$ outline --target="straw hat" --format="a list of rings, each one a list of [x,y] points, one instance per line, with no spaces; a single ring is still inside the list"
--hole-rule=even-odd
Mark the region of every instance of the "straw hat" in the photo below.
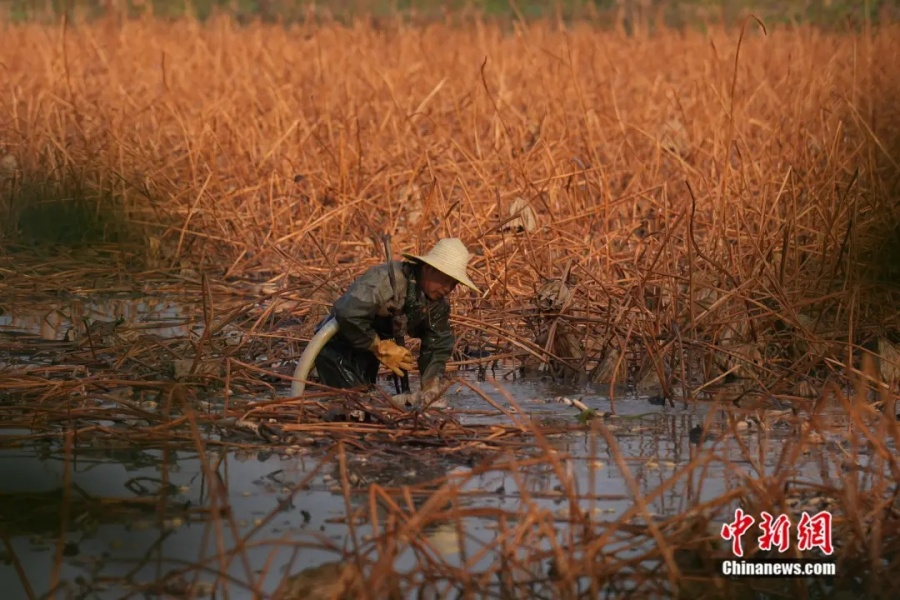
[[[421,262],[427,264],[477,292],[480,292],[467,274],[467,265],[470,259],[470,254],[461,240],[457,238],[445,238],[438,241],[429,253],[422,256],[403,254],[404,258]]]

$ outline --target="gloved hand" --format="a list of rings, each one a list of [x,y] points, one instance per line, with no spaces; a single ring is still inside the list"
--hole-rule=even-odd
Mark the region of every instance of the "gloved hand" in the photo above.
[[[401,369],[408,371],[412,370],[413,366],[413,356],[409,350],[396,344],[391,340],[382,340],[376,337],[370,349],[378,359],[378,360],[389,368],[398,376],[403,376]]]

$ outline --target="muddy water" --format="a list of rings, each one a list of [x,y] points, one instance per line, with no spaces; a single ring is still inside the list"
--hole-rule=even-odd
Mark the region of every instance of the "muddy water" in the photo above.
[[[37,336],[44,340],[51,341],[71,340],[82,335],[86,326],[97,322],[108,323],[119,321],[142,333],[168,337],[178,337],[185,336],[194,331],[199,310],[190,304],[170,296],[157,298],[145,296],[138,297],[123,295],[116,297],[94,298],[73,297],[66,301],[49,304],[45,302],[32,303],[23,301],[4,307],[7,311],[0,311],[0,332],[21,333]]]
[[[224,454],[219,469],[220,483],[210,480],[197,454],[148,450],[78,452],[69,465],[71,482],[67,533],[59,544],[58,529],[66,467],[63,455],[42,446],[0,450],[2,529],[11,549],[0,550],[4,563],[0,570],[0,589],[17,591],[11,597],[26,597],[12,557],[36,594],[47,592],[56,555],[63,557],[56,577],[66,589],[88,591],[96,598],[140,597],[148,584],[164,579],[172,591],[194,583],[194,593],[202,595],[214,580],[214,571],[226,571],[234,578],[229,586],[232,597],[251,597],[242,584],[259,584],[271,591],[288,574],[340,559],[340,551],[354,548],[353,537],[344,519],[348,511],[339,488],[337,464],[321,465],[315,453],[280,454],[267,447]],[[765,436],[750,431],[739,440],[750,449],[750,461],[735,439],[692,443],[690,432],[710,413],[707,405],[659,407],[642,398],[621,398],[616,401],[617,418],[606,419],[616,443],[642,495],[654,491],[699,452],[714,450],[746,473],[758,477],[757,468],[770,472],[778,460],[779,438],[775,429]],[[515,477],[506,471],[468,476],[471,467],[422,452],[418,457],[349,458],[348,471],[360,494],[351,497],[351,507],[366,503],[365,486],[374,482],[391,487],[417,484],[450,474],[466,479],[463,489],[485,493],[469,498],[470,505],[516,510],[526,495],[541,506],[555,512],[564,524],[569,504],[561,498],[559,478],[547,467],[522,468]],[[615,519],[632,506],[631,493],[606,441],[594,432],[556,434],[550,441],[576,483],[582,507],[598,521]],[[740,484],[721,461],[712,461],[705,473],[683,478],[647,506],[654,517],[677,515]],[[574,421],[575,409],[541,400],[561,393],[559,388],[520,382],[504,386],[532,417],[549,422]],[[165,480],[169,507],[160,515],[153,500],[145,507],[93,507],[78,498],[147,498],[158,493]],[[471,556],[495,536],[497,523],[487,518],[472,518],[464,522],[466,555]],[[426,534],[447,564],[459,563],[459,540],[454,526],[433,526]],[[790,467],[804,480],[822,481],[821,456],[811,454]],[[216,506],[214,495],[226,496],[233,516],[216,524],[207,513],[186,510]],[[451,393],[450,404],[462,411],[486,408],[470,390]],[[237,537],[252,543],[242,557],[216,558],[218,549],[231,550]],[[608,399],[582,391],[581,399],[601,413],[611,408]],[[416,570],[415,556],[407,551],[395,563],[399,571]],[[170,575],[200,561],[210,570],[180,578]],[[360,545],[374,532],[363,523],[353,532]],[[316,467],[322,467],[299,492],[290,494]],[[495,556],[488,554],[474,568],[488,564]],[[463,418],[484,420],[483,414]],[[5,429],[4,436],[22,433]]]
[[[347,511],[366,506],[369,484],[394,488],[417,486],[448,475],[461,483],[468,506],[517,511],[526,501],[554,513],[563,529],[570,509],[561,492],[565,483],[547,464],[510,470],[487,470],[473,475],[474,465],[422,450],[348,457],[347,472],[356,492],[346,499],[340,489],[337,463],[323,464],[321,450],[257,448],[237,451],[210,451],[203,459],[193,452],[138,448],[79,450],[68,461],[57,445],[37,444],[10,448],[1,438],[29,432],[0,428],[0,586],[4,599],[43,595],[55,580],[63,591],[55,597],[142,598],[149,593],[201,597],[212,591],[216,573],[228,573],[228,598],[250,598],[249,586],[273,591],[285,577],[341,559],[341,553],[368,546],[375,531],[366,523],[347,526]],[[734,413],[703,402],[662,407],[646,398],[622,394],[611,404],[607,388],[571,389],[543,383],[522,381],[471,382],[504,406],[506,401],[495,385],[501,385],[522,408],[515,416],[552,424],[575,424],[578,410],[548,399],[574,395],[600,414],[615,412],[602,421],[612,436],[614,448],[598,431],[581,430],[551,435],[548,441],[574,485],[580,508],[598,523],[615,520],[633,507],[633,495],[617,455],[642,496],[667,487],[646,504],[651,519],[681,514],[744,483],[743,477],[756,478],[786,468],[797,481],[836,485],[850,467],[865,469],[868,457],[848,454],[841,437],[827,438],[782,466],[781,449],[796,436],[796,428],[775,422],[764,433],[752,428],[729,434],[724,426]],[[123,319],[166,336],[185,336],[195,325],[195,314],[168,300],[112,299],[97,305],[82,302],[47,310],[18,311],[15,318],[0,314],[0,327],[59,341],[82,318],[101,320]],[[474,516],[463,521],[464,539],[450,523],[434,525],[424,533],[444,564],[458,567],[497,537],[497,520]],[[464,422],[509,422],[469,389],[461,385],[450,390],[448,402]],[[418,556],[406,549],[394,563],[399,572],[416,572]],[[685,472],[685,465],[702,452],[716,455],[703,469]],[[466,568],[477,571],[497,558],[489,551]],[[231,509],[226,518],[213,519],[210,512],[226,504]],[[829,416],[835,426],[845,424],[837,409]],[[712,439],[704,439],[697,427],[706,422]],[[219,463],[216,474],[202,466]],[[232,553],[240,539],[244,552]],[[67,534],[58,536],[62,521]]]

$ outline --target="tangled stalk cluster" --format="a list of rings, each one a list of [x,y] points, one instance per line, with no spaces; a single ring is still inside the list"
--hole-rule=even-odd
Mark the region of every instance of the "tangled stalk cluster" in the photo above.
[[[489,550],[501,557],[484,571],[449,566],[434,557],[419,534],[433,521],[464,522],[458,481],[438,482],[423,506],[398,503],[388,491],[370,487],[370,509],[357,516],[376,523],[387,507],[390,532],[356,548],[355,571],[339,570],[338,579],[351,588],[365,572],[376,598],[428,583],[396,574],[389,567],[402,546],[420,556],[419,569],[447,594],[496,587],[496,595],[532,593],[562,598],[608,590],[729,592],[727,581],[692,589],[684,574],[716,554],[701,532],[735,499],[760,510],[800,497],[789,476],[790,452],[804,452],[825,427],[816,416],[824,399],[839,402],[853,423],[843,454],[866,450],[869,467],[817,494],[832,498],[846,542],[840,550],[841,569],[869,575],[862,587],[891,575],[898,540],[893,495],[898,323],[896,318],[898,153],[895,60],[900,30],[892,24],[835,34],[804,27],[769,29],[749,20],[742,29],[634,34],[540,21],[506,28],[482,20],[465,29],[438,23],[413,28],[399,21],[238,25],[234,20],[112,20],[5,26],[0,105],[0,297],[5,315],[63,296],[73,328],[67,341],[13,340],[11,358],[0,373],[3,419],[27,423],[34,437],[122,436],[103,419],[136,421],[144,438],[206,447],[203,427],[240,429],[239,422],[274,444],[288,431],[259,430],[259,418],[283,415],[284,399],[246,400],[285,384],[286,372],[329,304],[363,269],[382,259],[378,234],[390,232],[397,252],[422,252],[442,235],[461,236],[476,255],[472,268],[485,293],[456,292],[453,320],[459,337],[457,365],[508,357],[558,377],[608,384],[611,398],[623,383],[684,401],[728,395],[734,404],[764,411],[787,401],[809,421],[778,462],[784,469],[742,480],[729,493],[662,524],[649,517],[642,493],[627,517],[600,527],[580,508],[585,501],[532,422],[478,431],[422,420],[402,440],[515,447],[521,434],[539,441],[536,459],[552,466],[571,510],[563,524],[524,497],[517,515],[493,514],[503,526]],[[199,304],[198,331],[174,340],[91,330],[73,303],[114,292],[179,292]],[[336,453],[399,426],[388,409],[380,424],[344,427]],[[328,410],[312,397],[295,432],[332,439],[335,427],[311,428]],[[717,458],[714,453],[699,454],[655,495]],[[515,473],[522,459],[511,451],[490,467]],[[588,422],[619,457],[602,419]],[[224,394],[195,394],[217,380]]]

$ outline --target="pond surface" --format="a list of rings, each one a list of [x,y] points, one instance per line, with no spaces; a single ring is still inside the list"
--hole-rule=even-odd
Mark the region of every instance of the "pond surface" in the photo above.
[[[392,566],[397,572],[416,572],[425,562],[477,572],[498,560],[496,541],[510,516],[549,510],[562,536],[574,528],[571,513],[582,510],[597,527],[622,518],[638,524],[677,516],[776,471],[799,483],[834,488],[850,473],[865,473],[870,464],[865,452],[848,450],[846,421],[839,406],[819,411],[816,418],[823,432],[815,443],[790,454],[806,415],[802,406],[794,419],[783,410],[743,411],[711,402],[661,404],[660,399],[621,394],[611,403],[608,386],[573,389],[543,382],[515,380],[510,369],[494,373],[496,380],[478,381],[471,370],[457,374],[508,411],[500,413],[462,383],[451,387],[445,398],[461,424],[510,423],[512,418],[558,426],[544,441],[516,445],[486,461],[420,448],[389,448],[362,455],[349,450],[342,457],[324,448],[236,444],[241,448],[207,445],[203,454],[161,446],[146,448],[126,444],[65,452],[63,442],[8,443],[30,431],[0,426],[0,584],[6,598],[41,597],[56,586],[58,598],[205,597],[251,598],[251,588],[273,593],[286,578],[316,567],[351,561],[344,555],[379,551],[373,543],[397,514],[413,515],[439,489],[451,487],[466,516],[457,521],[432,519],[420,529],[421,539],[398,550]],[[121,319],[165,337],[182,337],[197,329],[196,313],[170,301],[141,298],[66,305],[0,315],[0,329],[61,341],[79,321]],[[590,427],[578,427],[579,409],[553,399],[575,397],[599,414]],[[645,510],[635,512],[635,493],[647,498]],[[730,514],[716,515],[718,527]]]
[[[247,585],[273,591],[286,575],[342,559],[340,554],[374,535],[370,524],[358,523],[352,533],[345,520],[349,509],[367,505],[367,487],[374,482],[389,489],[411,486],[419,490],[414,503],[427,501],[421,484],[443,477],[457,477],[467,505],[517,512],[524,498],[557,514],[564,527],[570,506],[561,493],[561,479],[547,464],[524,466],[516,474],[506,469],[473,473],[473,466],[422,450],[396,455],[346,456],[346,468],[355,491],[345,503],[338,459],[322,465],[321,450],[264,448],[207,453],[205,464],[196,453],[150,449],[79,451],[70,457],[48,444],[0,450],[0,497],[3,503],[4,565],[0,570],[0,589],[19,591],[13,597],[25,597],[22,576],[38,596],[49,589],[52,572],[67,590],[91,591],[88,597],[106,598],[137,597],[166,575],[202,562],[208,570],[166,579],[171,593],[192,585],[195,596],[212,590],[216,569],[232,574],[231,597],[250,597]],[[658,407],[644,398],[619,398],[615,404],[618,417],[606,419],[614,441],[641,494],[649,494],[708,446],[748,474],[775,469],[779,456],[779,435],[747,432],[739,441],[750,448],[751,461],[735,439],[694,444],[690,432],[710,414],[709,405]],[[605,438],[592,430],[554,435],[548,441],[561,458],[585,509],[596,521],[615,520],[633,505],[630,489]],[[653,518],[680,514],[741,484],[739,475],[722,461],[712,461],[703,473],[681,478],[647,504]],[[503,386],[535,418],[551,422],[574,421],[577,411],[565,405],[531,400],[558,395],[558,386],[512,381]],[[489,517],[465,518],[464,554],[470,558],[496,535],[497,521]],[[460,562],[460,539],[455,525],[434,526],[423,533],[447,563]],[[462,420],[485,420],[483,413],[466,417],[466,411],[484,408],[482,400],[463,387],[448,400],[462,415]],[[798,477],[818,482],[829,476],[819,455],[811,454],[792,466]],[[578,397],[601,413],[611,409],[609,401],[589,393]],[[416,570],[416,557],[408,551],[397,556],[396,570]],[[229,518],[213,519],[209,509],[227,504],[232,509]],[[67,518],[68,530],[61,545],[57,534],[60,518]],[[227,556],[240,538],[246,547],[238,556]],[[483,566],[496,558],[489,553],[468,568]],[[60,517],[66,488],[68,492],[68,515]],[[202,467],[218,462],[218,476],[210,480],[211,469]],[[161,488],[169,498],[165,506],[156,500]],[[492,385],[482,382],[483,389],[490,393]]]
[[[198,310],[178,299],[167,297],[157,297],[124,295],[119,297],[91,298],[73,297],[66,301],[51,304],[20,302],[8,308],[6,313],[0,312],[0,331],[23,333],[40,336],[43,340],[56,341],[70,339],[85,328],[85,323],[121,321],[146,333],[167,337],[184,336],[191,332]]]

